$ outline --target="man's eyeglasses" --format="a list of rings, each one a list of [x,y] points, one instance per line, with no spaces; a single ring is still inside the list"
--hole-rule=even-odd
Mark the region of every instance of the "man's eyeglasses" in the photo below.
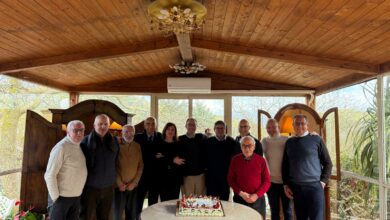
[[[299,126],[303,126],[307,124],[306,122],[294,122],[294,125]]]
[[[84,132],[85,129],[83,128],[81,129],[72,129],[72,131],[73,133]]]

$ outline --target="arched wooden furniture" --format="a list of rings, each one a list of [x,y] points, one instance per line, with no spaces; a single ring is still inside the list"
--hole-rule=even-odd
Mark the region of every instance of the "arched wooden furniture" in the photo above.
[[[338,108],[331,108],[325,112],[322,118],[320,116],[315,110],[306,105],[297,103],[293,103],[283,107],[278,111],[274,117],[278,122],[280,126],[281,133],[290,136],[294,134],[292,124],[293,120],[293,116],[297,114],[302,114],[307,116],[310,131],[314,131],[321,135],[326,144],[326,129],[325,125],[328,118],[333,112],[335,125],[335,145],[336,163],[333,161],[336,173],[332,174],[331,179],[334,179],[338,181],[341,179],[340,156],[339,136],[338,113]],[[325,219],[330,220],[330,197],[329,186],[327,185],[324,192],[325,194]],[[271,118],[271,115],[267,112],[263,110],[258,110],[258,124],[259,130],[258,136],[260,140],[264,136],[261,132],[262,125],[261,116],[264,115],[268,118]]]
[[[111,119],[121,125],[124,125],[131,122],[133,115],[123,112],[121,109],[111,102],[99,100],[87,100],[65,110],[57,109],[49,109],[53,114],[52,123],[32,111],[27,111],[25,136],[23,162],[22,174],[21,193],[20,197],[23,202],[20,208],[25,211],[30,205],[34,205],[34,210],[38,212],[45,213],[47,204],[47,191],[44,179],[44,175],[50,152],[54,145],[65,136],[62,126],[72,120],[80,120],[84,122],[86,127],[86,135],[93,129],[93,121],[96,115],[104,113],[108,115]]]

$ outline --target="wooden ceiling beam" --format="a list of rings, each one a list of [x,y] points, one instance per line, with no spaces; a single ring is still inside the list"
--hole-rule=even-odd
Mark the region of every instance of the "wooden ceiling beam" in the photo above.
[[[163,74],[152,76],[139,77],[94,84],[83,85],[75,87],[71,87],[69,91],[86,92],[124,92],[122,93],[131,92],[154,93],[167,93],[167,77],[181,77],[174,73],[170,74]],[[255,80],[241,77],[231,76],[207,72],[197,73],[196,77],[210,77],[212,80],[212,90],[227,90],[231,91],[238,90],[242,91],[259,90],[312,90],[312,88],[304,87],[272,82]]]
[[[70,87],[64,85],[60,83],[38,76],[35,75],[25,71],[21,71],[19,72],[14,72],[5,74],[5,75],[19,79],[30,82],[35,83],[46,86],[52,88],[64,91],[70,91]]]
[[[380,65],[380,73],[386,73],[390,72],[390,61],[387,62]]]
[[[315,88],[315,92],[316,96],[330,92],[335,90],[340,89],[357,84],[376,78],[376,76],[368,76],[364,74],[356,73],[352,73],[354,74],[349,75],[330,83],[323,85],[319,87]]]
[[[187,63],[192,63],[194,60],[193,54],[192,52],[190,36],[188,33],[176,33],[176,38],[178,43],[179,49],[181,56],[182,60]]]
[[[277,60],[290,63],[305,65],[330,69],[347,70],[358,72],[362,74],[369,75],[377,75],[379,72],[379,65],[375,65],[350,61],[335,59],[313,56],[299,54],[272,50],[262,49],[257,48],[225,43],[211,41],[207,40],[197,39],[192,39],[192,46],[196,48],[213,50],[223,52],[252,56]]]
[[[143,53],[148,53],[165,49],[174,48],[178,46],[173,38],[163,38],[163,39],[151,41],[141,42],[135,44],[127,47],[120,47],[108,48],[96,51],[90,51],[49,57],[30,60],[19,61],[17,62],[0,64],[0,74],[10,73],[15,72],[52,65],[72,63],[89,61],[102,59],[106,59],[126,56],[138,54]]]

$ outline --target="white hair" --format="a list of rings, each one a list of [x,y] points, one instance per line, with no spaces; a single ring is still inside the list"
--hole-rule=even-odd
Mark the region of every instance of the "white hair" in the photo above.
[[[253,137],[249,136],[245,136],[241,138],[240,141],[240,146],[242,146],[243,142],[246,140],[250,140],[250,141],[255,147],[256,143]]]
[[[82,124],[83,126],[84,127],[85,127],[84,123],[82,121],[78,120],[74,120],[70,121],[67,125],[67,131],[71,131],[72,128],[73,130],[74,125],[77,124]]]

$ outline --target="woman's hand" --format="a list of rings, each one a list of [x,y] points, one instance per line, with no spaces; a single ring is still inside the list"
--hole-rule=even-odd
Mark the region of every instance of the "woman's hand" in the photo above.
[[[182,165],[185,164],[185,159],[179,158],[181,157],[176,156],[173,161],[174,163],[178,165]]]

